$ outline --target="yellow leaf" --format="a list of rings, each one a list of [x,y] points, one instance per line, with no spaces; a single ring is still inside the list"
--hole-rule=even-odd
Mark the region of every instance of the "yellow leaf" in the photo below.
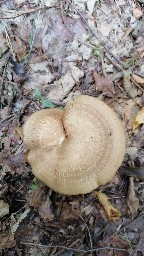
[[[105,210],[107,214],[109,219],[112,221],[116,221],[120,219],[121,215],[121,214],[117,209],[113,207],[111,203],[109,202],[109,198],[103,193],[99,191],[97,191],[96,194],[100,202]]]
[[[144,107],[139,111],[138,112],[135,118],[134,117],[133,126],[133,133],[137,132],[136,131],[136,130],[140,124],[144,124]]]

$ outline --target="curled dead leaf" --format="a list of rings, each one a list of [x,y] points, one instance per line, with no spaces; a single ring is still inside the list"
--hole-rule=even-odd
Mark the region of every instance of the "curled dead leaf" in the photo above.
[[[111,203],[109,202],[109,198],[103,193],[99,191],[97,191],[96,193],[96,197],[97,196],[99,200],[106,212],[108,216],[109,220],[114,221],[116,221],[120,219],[121,215],[121,214],[117,209],[113,207]]]
[[[98,74],[94,69],[93,71],[93,75],[92,73],[95,83],[97,91],[98,90],[103,92],[103,94],[109,97],[113,97],[114,93],[115,93],[114,90],[113,84],[111,80]]]
[[[143,108],[139,111],[138,112],[136,116],[133,121],[133,133],[135,133],[137,128],[138,128],[139,125],[144,124],[144,107],[141,107]]]
[[[48,195],[45,200],[44,200],[40,206],[38,211],[41,218],[44,219],[53,220],[54,218],[54,216],[52,212],[51,205],[52,203],[49,197],[49,195]]]

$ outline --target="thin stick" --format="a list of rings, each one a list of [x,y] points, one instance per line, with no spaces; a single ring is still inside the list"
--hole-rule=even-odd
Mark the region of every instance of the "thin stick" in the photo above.
[[[86,253],[91,252],[103,250],[112,250],[123,251],[127,251],[127,249],[124,249],[112,247],[104,247],[94,248],[89,250],[85,250],[73,248],[64,246],[57,245],[53,246],[55,245],[46,245],[36,244],[32,243],[20,242],[21,244],[29,246],[36,246],[46,248],[56,248],[54,247],[58,248],[62,248],[66,250],[72,250],[78,252]]]
[[[15,52],[14,54],[13,46],[12,46],[10,38],[6,28],[7,28],[7,24],[2,20],[2,22],[4,26],[6,37],[9,48],[13,56],[14,60],[15,61],[16,61]]]
[[[20,16],[30,14],[38,11],[45,10],[53,7],[43,6],[45,7],[41,7],[33,9],[32,9],[22,12],[19,13],[13,16],[4,17],[0,17],[0,20],[7,19],[14,19]]]
[[[91,249],[92,249],[93,245],[91,236],[89,228],[83,217],[80,215],[79,215],[82,221],[84,222],[88,232],[89,236]]]
[[[0,125],[7,120],[12,118],[16,115],[12,114],[10,115],[4,119],[0,122]]]
[[[144,92],[144,89],[142,88],[141,87],[132,77],[130,78],[133,83],[143,92]]]

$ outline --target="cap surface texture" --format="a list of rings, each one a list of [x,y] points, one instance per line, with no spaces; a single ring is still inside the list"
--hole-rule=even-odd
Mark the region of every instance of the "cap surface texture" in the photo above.
[[[83,95],[77,97],[69,103],[66,106],[64,111],[57,109],[47,109],[41,110],[31,115],[23,126],[24,142],[29,147],[28,160],[29,164],[31,165],[33,174],[40,180],[47,184],[51,188],[57,192],[68,195],[73,195],[89,193],[100,185],[104,184],[111,180],[122,163],[125,152],[125,137],[123,127],[121,122],[114,111],[106,104],[100,100],[90,96]]]

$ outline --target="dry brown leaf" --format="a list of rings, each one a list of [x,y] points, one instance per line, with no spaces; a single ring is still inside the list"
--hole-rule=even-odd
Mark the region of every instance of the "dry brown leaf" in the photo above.
[[[77,200],[76,203],[77,207],[74,208],[71,201],[70,203],[64,202],[63,205],[60,218],[62,220],[71,219],[72,217],[72,219],[79,215],[80,214],[80,210],[79,203]]]
[[[137,88],[133,85],[131,84],[130,77],[131,71],[129,70],[124,70],[123,73],[123,86],[128,95],[132,98],[135,98],[137,95]]]
[[[109,97],[113,97],[114,93],[114,89],[112,81],[105,77],[101,76],[94,70],[93,73],[93,77],[96,85],[96,89],[103,92],[103,94]]]
[[[143,256],[144,248],[144,229],[140,234],[140,236],[138,244],[137,244],[134,252],[134,256]]]
[[[121,40],[121,43],[123,43],[126,39],[133,29],[131,26],[128,26],[128,27],[125,32]]]
[[[81,210],[85,215],[88,215],[93,212],[94,208],[95,207],[90,204],[89,204]]]
[[[11,234],[1,234],[0,237],[0,249],[13,248],[11,247],[15,246],[16,242],[14,239],[14,235],[10,233]]]
[[[135,133],[137,128],[138,128],[139,125],[144,124],[144,107],[139,111],[138,112],[136,116],[133,121],[133,133]]]
[[[13,42],[13,48],[14,52],[16,55],[19,61],[21,62],[24,58],[26,54],[26,46],[18,36],[16,36],[15,40]]]
[[[39,188],[33,191],[32,196],[30,202],[30,206],[34,206],[35,207],[40,206],[40,204],[41,204],[44,193],[44,190],[39,187]]]
[[[98,242],[99,247],[107,247],[107,246],[124,249],[128,249],[128,245],[127,241],[122,239],[116,235],[111,235],[113,236],[109,236],[106,240],[107,241],[101,242],[103,241]],[[102,251],[98,252],[97,256],[106,256],[104,255],[109,256],[129,256],[129,253],[125,251],[126,252],[122,251],[115,251],[115,253],[106,249],[105,254],[104,251]]]
[[[51,205],[51,201],[49,197],[49,194],[46,199],[42,202],[41,206],[40,206],[38,211],[41,218],[44,219],[53,220],[54,218],[54,216],[52,212]]]
[[[138,198],[136,196],[134,188],[134,183],[133,179],[135,178],[131,177],[129,179],[129,187],[127,199],[127,203],[129,210],[129,214],[131,214],[133,216],[136,214],[139,208],[140,207]]]
[[[100,202],[105,210],[107,214],[109,219],[112,221],[116,221],[120,219],[121,215],[121,214],[117,209],[113,207],[111,203],[109,202],[109,198],[103,193],[99,191],[97,193],[96,191],[96,196],[97,196]]]
[[[131,77],[139,84],[144,84],[144,78],[141,77],[135,74],[132,74]]]

